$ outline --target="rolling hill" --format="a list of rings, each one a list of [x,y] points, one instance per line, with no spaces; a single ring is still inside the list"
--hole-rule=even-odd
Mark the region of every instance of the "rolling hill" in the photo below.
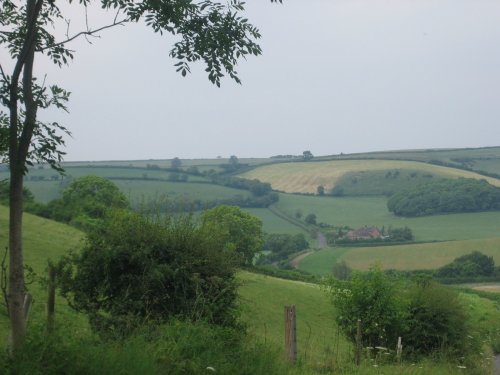
[[[325,161],[282,163],[262,166],[241,174],[241,177],[258,180],[270,183],[273,189],[289,193],[303,193],[316,194],[318,186],[323,186],[326,191],[331,191],[344,175],[366,172],[380,171],[385,173],[397,171],[405,171],[421,173],[443,178],[468,178],[485,179],[490,183],[496,186],[500,186],[500,180],[492,177],[487,177],[474,172],[420,162],[396,160],[336,160],[332,161]]]

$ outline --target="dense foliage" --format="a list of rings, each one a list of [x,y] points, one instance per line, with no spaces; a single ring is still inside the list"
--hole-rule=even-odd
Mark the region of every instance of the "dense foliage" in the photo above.
[[[265,234],[264,239],[263,250],[269,252],[269,254],[264,256],[259,257],[259,264],[265,264],[283,260],[287,260],[290,255],[304,250],[308,248],[309,244],[304,235],[305,234],[299,233],[294,235],[288,234],[276,234]]]
[[[261,251],[263,242],[262,223],[260,219],[243,211],[239,207],[233,206],[226,206],[222,205],[205,211],[201,215],[201,219],[203,226],[221,235],[221,240],[225,250],[238,255],[241,264],[251,265],[256,254]]]
[[[356,337],[358,319],[361,320],[363,342],[363,346],[378,347],[394,347],[398,337],[403,337],[404,352],[407,357],[417,357],[439,353],[457,358],[478,352],[480,345],[470,336],[464,309],[456,291],[431,281],[427,278],[418,278],[409,284],[405,281],[399,282],[374,266],[367,273],[354,272],[351,281],[332,279],[326,284],[338,313],[337,319],[339,326],[350,340],[354,342]]]
[[[448,179],[422,184],[394,194],[388,201],[388,210],[398,215],[411,217],[445,213],[468,212],[496,210],[500,210],[500,189],[491,185],[484,180],[468,179],[461,178],[459,179]]]
[[[477,344],[470,335],[466,323],[466,315],[457,292],[434,282],[424,281],[415,284],[410,290],[407,303],[406,330],[404,336],[406,356],[417,356],[428,355],[440,351],[444,354],[460,357],[466,354]]]
[[[489,277],[495,275],[495,264],[493,258],[490,256],[485,255],[477,251],[462,256],[455,259],[450,263],[440,268],[436,271],[435,276],[439,278],[460,278]]]
[[[234,325],[236,321],[235,308],[237,286],[234,278],[235,268],[239,260],[233,248],[226,245],[227,233],[206,218],[202,225],[196,225],[189,216],[174,218],[170,217],[142,216],[126,210],[116,210],[109,213],[103,225],[89,232],[84,248],[81,252],[65,259],[61,265],[61,279],[62,291],[73,308],[88,314],[93,329],[103,332],[127,332],[131,328],[146,322],[163,322],[175,317],[193,320],[204,320],[215,324]]]
[[[44,217],[71,224],[84,230],[88,230],[98,225],[104,217],[106,211],[110,208],[125,208],[129,206],[129,202],[125,196],[114,183],[105,178],[96,176],[85,176],[73,180],[69,186],[63,191],[62,198],[51,201],[47,205],[39,204],[32,207],[29,211]]]
[[[379,346],[386,346],[391,343],[395,343],[398,337],[403,330],[403,310],[401,301],[397,298],[396,289],[390,279],[378,267],[373,267],[368,273],[354,272],[350,282],[331,279],[328,288],[333,298],[333,302],[337,310],[337,321],[339,326],[350,340],[354,342],[356,337],[358,319],[361,320],[363,335],[363,345],[372,347]]]

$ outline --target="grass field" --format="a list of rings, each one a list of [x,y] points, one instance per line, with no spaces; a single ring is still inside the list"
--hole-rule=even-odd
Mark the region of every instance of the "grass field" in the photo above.
[[[457,178],[459,177],[485,179],[495,186],[500,186],[500,180],[483,176],[473,172],[433,165],[424,163],[407,161],[387,160],[340,160],[336,161],[284,163],[262,166],[242,174],[241,177],[253,179],[256,178],[264,182],[270,183],[274,189],[291,193],[295,192],[302,193],[316,193],[317,186],[322,185],[328,191],[332,189],[340,178],[348,173],[367,171],[377,171],[408,170],[431,174],[451,178]]]
[[[281,233],[292,234],[303,233],[308,239],[309,233],[297,226],[277,216],[268,209],[266,208],[246,208],[243,210],[261,219],[263,223],[263,231],[270,233]]]
[[[245,197],[252,196],[249,191],[216,185],[201,183],[192,183],[174,182],[147,180],[115,180],[113,181],[130,200],[132,203],[139,202],[143,199],[165,197],[168,199],[184,198],[190,200],[199,199],[203,202],[204,201],[228,198],[238,195]]]
[[[468,240],[392,246],[325,249],[315,252],[302,260],[299,266],[300,269],[318,275],[330,274],[333,266],[338,261],[344,260],[352,269],[367,270],[371,265],[378,264],[385,269],[413,270],[418,269],[436,269],[450,262],[457,257],[475,251],[479,251],[494,258],[496,264],[500,264],[500,238]]]
[[[323,222],[336,226],[348,225],[353,228],[358,228],[364,226],[375,226],[388,228],[389,226],[398,227],[407,226],[411,228],[417,241],[425,241],[462,240],[498,237],[500,230],[500,212],[486,212],[459,214],[439,215],[415,218],[404,218],[395,216],[388,211],[386,205],[387,198],[381,197],[325,197],[285,194],[280,194],[280,200],[276,204],[279,209],[293,216],[297,210],[302,211],[304,216],[310,213],[316,214],[318,222]]]

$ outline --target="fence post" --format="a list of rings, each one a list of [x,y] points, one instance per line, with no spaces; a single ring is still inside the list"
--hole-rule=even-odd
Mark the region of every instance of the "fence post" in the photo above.
[[[402,349],[402,338],[400,337],[398,337],[397,348],[397,353],[396,355],[398,363],[401,363]]]
[[[27,319],[33,298],[31,294],[30,293],[26,293],[24,297],[23,310],[25,324],[26,326]]]
[[[296,332],[296,313],[295,304],[290,306],[285,306],[285,348],[286,356],[289,362],[294,363],[296,362],[297,355]]]
[[[357,326],[356,343],[355,362],[356,365],[359,366],[361,361],[362,343],[362,326],[361,321],[359,318],[357,321]]]
[[[54,266],[50,264],[49,267],[48,293],[47,308],[47,328],[49,332],[52,332],[54,328],[55,302],[55,289],[56,285],[55,281],[56,277],[56,271]]]

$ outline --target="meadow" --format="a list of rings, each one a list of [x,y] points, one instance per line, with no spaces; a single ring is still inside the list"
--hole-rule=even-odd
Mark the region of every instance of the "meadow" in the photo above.
[[[276,215],[270,210],[266,208],[246,208],[243,210],[257,217],[262,220],[263,226],[263,231],[270,233],[278,233],[293,234],[302,233],[308,237],[310,234],[300,227],[292,224],[288,221],[281,218]]]
[[[356,229],[365,226],[390,227],[400,227],[407,226],[412,229],[416,241],[435,241],[476,239],[497,237],[500,232],[500,212],[485,212],[441,215],[413,218],[398,217],[389,212],[386,205],[387,199],[383,197],[326,197],[286,194],[280,194],[280,198],[276,205],[280,210],[292,216],[298,209],[305,215],[313,212],[317,217],[317,222],[323,222],[333,226],[342,226],[346,225]]]
[[[352,269],[365,270],[376,264],[385,269],[411,270],[426,269],[435,269],[443,266],[458,257],[475,251],[479,251],[493,258],[496,264],[500,264],[500,238],[482,239],[415,244],[392,246],[362,247],[347,248],[343,247],[324,249],[315,252],[305,258],[300,262],[299,269],[318,275],[325,275],[330,274],[333,266],[336,262],[345,261]]]

